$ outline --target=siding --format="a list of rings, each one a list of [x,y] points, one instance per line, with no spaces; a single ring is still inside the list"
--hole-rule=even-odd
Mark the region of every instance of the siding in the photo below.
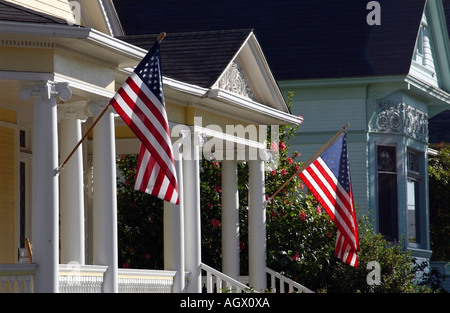
[[[368,148],[366,102],[366,85],[349,86],[297,88],[293,87],[294,95],[292,111],[293,115],[300,115],[304,117],[304,123],[300,126],[296,135],[290,142],[290,151],[297,151],[301,153],[300,161],[305,162],[319,150],[327,141],[347,123],[351,123],[347,131],[349,163],[351,173],[355,205],[359,208],[360,213],[365,214],[370,208],[369,202],[368,171]],[[286,87],[284,93],[285,95],[290,87]]]
[[[31,9],[40,12],[44,13],[67,20],[75,24],[75,21],[69,5],[70,1],[66,0],[8,0],[8,1]]]
[[[14,174],[14,130],[6,127],[0,127],[0,251],[3,251],[0,255],[0,263],[14,263],[16,254],[14,250],[14,227],[15,223],[14,218],[14,209],[15,205],[14,192],[15,181]]]

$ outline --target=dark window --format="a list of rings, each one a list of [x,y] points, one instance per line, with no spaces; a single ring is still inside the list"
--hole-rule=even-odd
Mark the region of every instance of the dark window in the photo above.
[[[379,232],[385,236],[386,240],[390,241],[394,241],[398,240],[398,202],[397,177],[396,148],[391,146],[377,146],[377,162],[378,168],[377,172],[378,194],[378,222]]]
[[[420,217],[421,209],[420,211],[421,203],[420,190],[421,182],[422,178],[420,168],[420,154],[412,151],[408,151],[408,160],[407,169],[408,173],[407,190],[407,226],[408,244],[420,244]]]

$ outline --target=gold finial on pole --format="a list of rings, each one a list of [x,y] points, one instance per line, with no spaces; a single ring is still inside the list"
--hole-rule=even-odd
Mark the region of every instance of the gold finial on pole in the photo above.
[[[166,37],[166,33],[165,32],[161,32],[157,39],[160,44],[164,39]]]

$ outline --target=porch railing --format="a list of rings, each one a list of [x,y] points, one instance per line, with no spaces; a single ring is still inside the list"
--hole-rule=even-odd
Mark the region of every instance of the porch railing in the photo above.
[[[172,271],[152,270],[118,269],[118,277],[119,293],[171,293],[176,272]],[[106,266],[98,266],[92,265],[76,266],[69,264],[61,264],[59,274],[59,291],[62,293],[101,293],[104,274],[107,268]],[[0,293],[32,293],[34,275],[37,264],[0,264]],[[202,263],[201,266],[202,271],[207,274],[203,277],[204,285],[204,291],[209,293],[216,292],[220,293],[225,292],[258,292],[248,286],[248,277],[241,276],[238,281]],[[297,292],[312,293],[312,291],[298,283],[266,267],[266,272],[268,276],[268,290],[272,292]]]
[[[33,281],[34,275],[37,265],[33,264],[19,263],[21,264],[0,264],[0,293],[33,293]]]
[[[302,293],[312,293],[314,292],[295,281],[267,267],[266,268],[266,272],[270,278],[270,284],[268,289],[275,293],[284,293],[288,292],[291,293],[295,292]]]
[[[217,270],[201,262],[201,266],[202,271],[206,272],[206,276],[204,278],[204,291],[207,293],[213,293],[236,292],[238,293],[243,292],[256,292],[241,282],[228,276]]]
[[[207,274],[203,278],[204,292],[211,293],[236,292],[252,292],[256,293],[257,291],[249,287],[249,276],[239,276],[238,281],[202,263],[200,268]],[[295,281],[267,267],[266,268],[268,283],[267,291],[275,293],[314,293],[314,292]]]
[[[119,293],[171,293],[172,291],[174,277],[176,273],[175,271],[157,270],[128,269],[119,269],[118,275]]]
[[[102,293],[102,287],[104,274],[107,270],[107,266],[86,265],[70,264],[59,264],[59,293]]]

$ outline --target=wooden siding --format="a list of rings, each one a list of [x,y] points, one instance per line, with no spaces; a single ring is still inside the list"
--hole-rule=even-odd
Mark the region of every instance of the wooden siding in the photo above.
[[[29,8],[33,10],[51,15],[66,20],[70,22],[75,23],[73,15],[69,5],[70,1],[66,0],[7,0],[10,2]]]
[[[300,161],[305,162],[312,156],[337,132],[347,123],[351,123],[347,133],[349,152],[349,162],[351,173],[355,204],[359,209],[361,213],[366,213],[370,208],[369,200],[368,155],[368,145],[366,104],[367,86],[363,85],[353,86],[333,86],[293,88],[294,96],[292,110],[293,115],[300,115],[304,117],[304,123],[300,126],[297,135],[289,142],[291,151],[297,151],[301,153]],[[282,93],[287,94],[289,87]]]
[[[14,166],[14,130],[10,128],[0,127],[0,249],[2,252],[0,255],[0,263],[14,263],[16,254],[14,250],[15,226],[14,212],[15,204],[14,191],[15,187]]]

